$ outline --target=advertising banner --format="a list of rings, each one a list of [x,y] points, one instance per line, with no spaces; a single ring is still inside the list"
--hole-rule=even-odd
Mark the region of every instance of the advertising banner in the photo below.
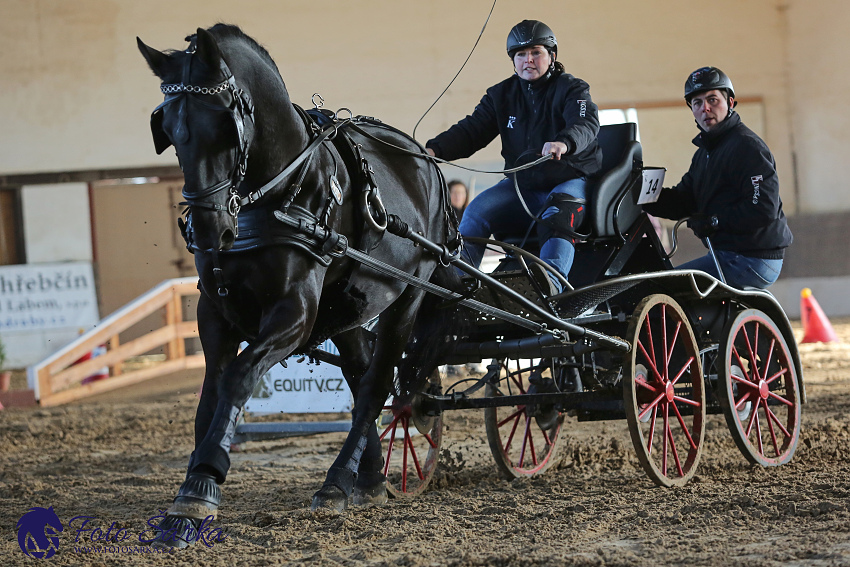
[[[65,263],[35,264],[0,266],[0,332],[9,333],[20,331],[37,331],[72,327],[89,329],[99,321],[95,284],[92,266],[89,262],[69,262]]]
[[[246,404],[245,409],[248,413],[260,414],[283,413],[333,413],[350,411],[352,406],[352,396],[340,368],[330,364],[313,361],[303,355],[286,359],[287,368],[277,364],[261,378],[252,396]],[[332,342],[328,340],[320,347],[333,354],[339,354]]]

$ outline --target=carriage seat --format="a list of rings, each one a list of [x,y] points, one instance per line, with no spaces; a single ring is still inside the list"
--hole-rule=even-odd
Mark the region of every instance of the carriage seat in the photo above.
[[[639,195],[642,164],[642,149],[636,135],[637,130],[635,122],[600,126],[598,141],[603,157],[600,172],[588,178],[587,192],[588,212],[587,226],[590,231],[591,239],[619,236],[629,228],[639,215],[642,209],[636,202]]]
[[[638,217],[642,209],[636,202],[639,195],[642,164],[642,147],[636,139],[636,123],[624,123],[601,126],[598,135],[598,141],[603,157],[600,172],[588,177],[586,193],[588,210],[586,219],[579,231],[590,234],[589,239],[604,239],[610,237],[620,237]],[[523,235],[494,235],[497,240],[520,246],[534,253],[539,249],[536,232],[532,231],[523,243]]]

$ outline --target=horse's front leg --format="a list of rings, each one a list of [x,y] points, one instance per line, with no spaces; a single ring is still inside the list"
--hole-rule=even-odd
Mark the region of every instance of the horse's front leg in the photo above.
[[[383,473],[383,453],[374,420],[373,426],[368,429],[366,446],[362,454],[352,496],[352,503],[356,505],[383,504],[387,502],[386,478]],[[371,363],[374,345],[374,334],[360,327],[358,327],[334,337],[333,341],[339,351],[343,362],[341,368],[354,398],[355,404],[352,414],[352,424],[356,420],[357,402],[361,379]]]
[[[190,456],[185,479],[165,517],[160,523],[156,541],[152,542],[154,546],[184,548],[195,542],[201,523],[209,516],[216,517],[221,495],[214,469],[204,466],[198,466],[196,455],[214,420],[219,397],[218,389],[224,369],[235,359],[241,339],[233,326],[224,319],[206,295],[201,293],[197,311],[200,337],[205,359],[205,374],[199,404],[196,412],[194,428],[194,450]]]
[[[168,546],[185,547],[194,542],[192,528],[198,529],[203,521],[210,516],[215,517],[221,498],[220,486],[226,479],[230,466],[229,452],[239,413],[253,391],[260,378],[275,364],[287,357],[304,339],[315,318],[315,302],[301,294],[292,296],[277,303],[263,319],[259,334],[246,349],[222,367],[225,357],[216,357],[212,349],[233,343],[238,347],[238,337],[232,332],[228,335],[215,325],[226,326],[226,321],[211,314],[209,320],[200,318],[202,310],[199,303],[199,325],[210,323],[217,332],[205,333],[206,340],[202,341],[207,358],[208,368],[196,421],[196,446],[191,458],[186,478],[160,526],[161,537]]]
[[[328,508],[340,511],[344,510],[355,485],[363,456],[367,453],[371,430],[377,435],[375,422],[381,411],[391,389],[395,364],[401,359],[411,331],[416,312],[421,302],[422,292],[410,286],[379,318],[374,355],[367,371],[360,381],[353,414],[352,427],[339,455],[328,472],[323,486],[313,497],[311,509]]]

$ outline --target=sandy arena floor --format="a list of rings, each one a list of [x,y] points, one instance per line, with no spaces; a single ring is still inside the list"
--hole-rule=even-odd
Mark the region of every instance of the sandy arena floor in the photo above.
[[[383,507],[353,508],[341,515],[309,512],[309,502],[341,445],[341,433],[250,444],[234,456],[217,525],[228,532],[227,539],[211,548],[201,545],[169,557],[126,552],[82,554],[74,549],[75,528],[67,528],[69,518],[93,515],[92,526],[127,530],[131,545],[149,518],[168,505],[182,479],[191,444],[198,373],[178,376],[65,407],[46,409],[9,409],[0,413],[0,563],[11,566],[35,564],[19,550],[16,522],[31,506],[52,507],[66,526],[55,557],[40,560],[45,565],[167,564],[172,565],[441,565],[636,565],[849,565],[850,557],[850,320],[833,321],[842,343],[800,346],[809,403],[803,407],[803,435],[792,463],[773,469],[750,466],[737,451],[721,415],[710,416],[703,455],[695,479],[682,489],[657,489],[640,469],[624,421],[579,423],[571,419],[563,462],[540,478],[508,482],[499,478],[490,455],[480,412],[449,412],[441,469],[431,488],[415,500],[392,500]]]

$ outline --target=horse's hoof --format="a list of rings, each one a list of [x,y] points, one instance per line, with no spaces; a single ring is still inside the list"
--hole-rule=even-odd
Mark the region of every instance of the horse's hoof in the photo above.
[[[311,506],[311,511],[324,510],[342,512],[346,510],[348,502],[348,497],[342,490],[334,486],[324,486],[314,494]]]
[[[198,525],[199,521],[189,518],[167,515],[158,525],[157,535],[156,539],[150,542],[151,547],[158,549],[186,549],[198,540]]]
[[[221,500],[221,490],[213,476],[199,473],[193,473],[188,475],[179,490],[172,505],[167,511],[168,515],[202,520],[210,516],[214,519],[217,515],[217,510]]]
[[[368,487],[355,486],[352,496],[352,504],[356,506],[377,505],[382,505],[387,503],[388,499],[388,494],[386,488],[386,480],[381,483]]]

